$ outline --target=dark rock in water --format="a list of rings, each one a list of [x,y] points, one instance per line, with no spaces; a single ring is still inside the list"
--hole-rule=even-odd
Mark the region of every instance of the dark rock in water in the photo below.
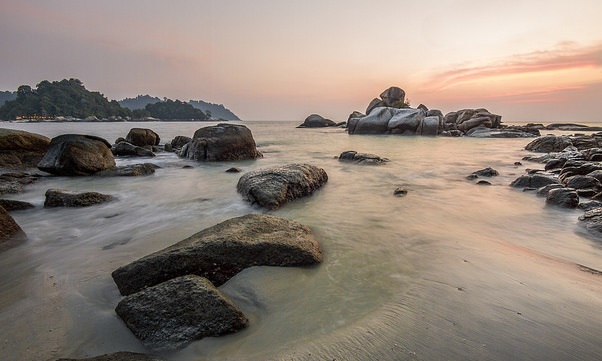
[[[34,208],[36,207],[31,203],[22,201],[5,199],[0,199],[0,207],[2,207],[7,211],[11,212],[12,211],[24,210]]]
[[[257,204],[268,209],[273,210],[292,200],[310,195],[316,190],[326,183],[328,179],[327,173],[321,168],[307,164],[290,164],[284,166],[257,170],[246,173],[238,180],[237,189],[244,199],[253,204]]]
[[[588,232],[593,235],[597,237],[602,237],[602,207],[598,208],[595,208],[591,210],[586,211],[583,215],[579,217],[579,221],[583,222],[583,224]]]
[[[24,190],[24,186],[33,183],[38,180],[39,180],[40,176],[38,175],[27,173],[5,173],[0,175],[0,195],[5,194],[14,194],[22,192]]]
[[[380,94],[380,98],[383,100],[384,106],[396,108],[401,108],[405,107],[405,91],[398,87],[390,87],[385,90]]]
[[[340,154],[338,158],[341,161],[348,161],[360,164],[376,165],[383,164],[389,161],[387,158],[382,158],[376,155],[367,153],[359,153],[355,151],[345,151]]]
[[[602,191],[602,183],[597,179],[593,177],[586,175],[577,175],[571,177],[565,178],[563,183],[569,188],[573,188],[577,190],[590,189],[597,193]]]
[[[546,198],[546,205],[552,205],[557,206],[565,208],[576,208],[579,203],[579,197],[577,193],[574,189],[568,188],[557,188],[549,191]]]
[[[222,335],[235,332],[243,328],[248,324],[248,320],[240,310],[208,280],[202,277],[194,275],[187,275],[170,280],[126,297],[116,306],[116,312],[123,320],[127,326],[149,349],[157,351],[173,350],[184,347],[193,341],[206,337]]]
[[[497,176],[500,174],[496,170],[490,167],[489,167],[476,171],[472,173],[466,178],[473,179],[474,179],[478,177],[492,177]]]
[[[333,121],[329,119],[324,118],[321,116],[317,114],[312,114],[306,118],[303,124],[302,124],[297,127],[304,128],[312,128],[331,127],[335,126],[338,124]]]
[[[132,128],[129,132],[126,137],[126,141],[136,146],[143,147],[148,145],[153,146],[158,145],[160,141],[160,137],[157,133],[150,129],[140,128]]]
[[[99,172],[94,174],[96,176],[108,177],[117,176],[142,176],[154,174],[156,169],[161,168],[155,164],[149,163],[142,163],[140,164],[136,164],[112,168],[104,171]]]
[[[488,181],[484,180],[480,180],[475,184],[480,185],[493,185]]]
[[[556,152],[560,152],[567,147],[572,145],[572,143],[568,136],[562,136],[546,135],[548,136],[541,137],[534,140],[525,146],[525,149],[529,151],[545,153]]]
[[[227,173],[238,173],[242,172],[242,169],[241,169],[237,167],[232,167],[226,170]]]
[[[20,244],[27,240],[27,236],[13,218],[4,208],[0,206],[0,252],[4,251]]]
[[[127,295],[176,277],[192,274],[206,277],[218,287],[243,269],[253,266],[301,266],[319,263],[322,259],[322,252],[310,229],[296,222],[269,215],[257,214],[251,214],[240,217],[233,218],[206,229],[180,242],[117,269],[111,274],[122,295]]]
[[[395,196],[402,197],[406,195],[407,195],[408,191],[406,188],[403,187],[399,187],[395,189],[393,193]]]
[[[155,155],[151,150],[144,148],[140,146],[137,146],[128,142],[121,142],[113,146],[112,151],[115,156],[127,156],[150,157],[154,157]]]
[[[192,138],[184,136],[176,136],[170,143],[173,150],[175,151],[180,150],[187,144],[192,140]]]
[[[48,149],[50,143],[50,139],[41,135],[24,131],[0,128],[0,168],[9,169],[14,169],[31,168],[35,167],[42,158]]]
[[[58,359],[55,361],[165,361],[165,359],[155,356],[138,353],[128,352],[116,352],[118,353],[106,354],[94,357],[82,359],[76,359],[64,358]]]
[[[545,166],[545,170],[549,170],[560,169],[564,166],[567,161],[567,159],[565,158],[561,158],[559,159],[551,159],[546,162]]]
[[[38,164],[38,168],[43,171],[53,174],[63,176],[83,176],[90,175],[103,170],[115,167],[115,160],[111,149],[111,145],[105,140],[98,137],[86,135],[67,134],[53,138],[50,143],[48,150],[42,159]]]
[[[107,202],[113,200],[113,196],[103,194],[96,192],[90,192],[78,193],[65,190],[55,189],[48,189],[45,194],[46,199],[45,200],[44,207],[85,207]]]
[[[540,188],[549,184],[559,184],[558,180],[552,177],[544,175],[538,174],[533,174],[531,175],[524,175],[518,178],[511,183],[510,186],[520,188]]]
[[[215,126],[211,126],[198,129],[189,143],[183,147],[179,155],[186,158],[201,161],[229,161],[262,158],[262,154],[256,149],[256,145],[251,132],[248,128],[242,125],[226,124],[222,123]]]
[[[521,166],[524,165],[520,162],[518,161],[513,163],[515,164],[513,165],[517,166]]]
[[[565,187],[561,184],[550,184],[537,189],[536,194],[538,196],[543,197],[547,197],[548,194],[550,190],[555,189],[563,188]]]

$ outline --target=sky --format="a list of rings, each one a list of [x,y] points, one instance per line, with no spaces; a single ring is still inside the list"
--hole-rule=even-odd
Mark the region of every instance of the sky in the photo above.
[[[467,108],[484,108],[501,115],[504,122],[601,122],[602,80],[602,0],[422,0],[418,1],[396,0],[187,0],[169,1],[147,0],[0,0],[0,90],[15,90],[22,84],[34,86],[43,80],[80,79],[88,89],[116,100],[146,94],[185,101],[199,99],[224,105],[244,120],[303,120],[313,112],[336,121],[345,121],[353,110],[364,112],[370,101],[391,85],[404,89],[412,107],[422,104],[445,113]]]

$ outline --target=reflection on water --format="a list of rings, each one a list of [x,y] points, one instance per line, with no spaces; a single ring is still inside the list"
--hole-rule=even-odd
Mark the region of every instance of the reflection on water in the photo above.
[[[222,287],[250,319],[250,327],[237,334],[197,341],[185,349],[163,355],[168,360],[355,359],[359,360],[418,359],[491,359],[595,359],[602,351],[602,319],[597,315],[602,304],[601,277],[579,271],[575,263],[602,270],[601,244],[576,233],[578,212],[544,208],[544,200],[508,187],[510,182],[536,164],[513,165],[522,158],[527,140],[366,136],[349,136],[340,129],[295,129],[293,123],[247,122],[265,158],[255,161],[209,164],[190,162],[166,153],[149,160],[161,166],[153,176],[134,178],[78,178],[48,177],[14,198],[36,204],[36,209],[12,213],[31,239],[22,246],[0,254],[0,320],[4,331],[0,354],[13,359],[49,359],[59,357],[86,357],[123,350],[145,352],[142,346],[115,315],[114,308],[121,298],[110,276],[114,269],[224,220],[251,212],[263,212],[246,204],[235,191],[239,175],[224,172],[233,165],[245,170],[304,161],[324,168],[329,176],[328,184],[312,196],[291,203],[271,214],[301,222],[313,229],[325,252],[324,264],[309,268],[281,268],[255,267],[244,271]],[[112,141],[136,126],[151,127],[166,141],[177,135],[190,135],[206,123],[154,123],[64,124],[8,124],[52,137],[67,132],[98,135]],[[54,187],[78,191],[97,191],[117,196],[117,201],[84,209],[43,209],[44,191]],[[334,157],[346,150],[375,153],[392,161],[382,166],[362,166],[338,162]],[[490,179],[492,186],[478,186],[465,178],[469,173],[489,166],[499,171],[501,176]],[[393,190],[401,185],[410,191],[404,198],[394,197]],[[139,159],[121,159],[118,164],[136,163]]]

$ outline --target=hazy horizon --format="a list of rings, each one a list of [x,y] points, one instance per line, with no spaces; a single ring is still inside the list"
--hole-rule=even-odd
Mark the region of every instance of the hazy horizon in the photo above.
[[[144,95],[184,100],[201,100],[224,105],[244,120],[302,120],[313,112],[338,121],[345,120],[353,110],[364,111],[369,102],[391,85],[403,88],[413,107],[423,104],[447,112],[465,108],[483,107],[503,116],[504,122],[599,122],[598,106],[602,93],[602,2],[590,0],[569,3],[558,1],[516,1],[434,0],[419,2],[380,0],[375,2],[310,0],[300,3],[260,0],[254,2],[232,1],[159,1],[97,2],[68,0],[11,2],[0,0],[0,42],[2,46],[0,90],[14,90],[23,83],[33,86],[43,80],[80,79],[89,90],[100,92],[110,99],[118,100]]]

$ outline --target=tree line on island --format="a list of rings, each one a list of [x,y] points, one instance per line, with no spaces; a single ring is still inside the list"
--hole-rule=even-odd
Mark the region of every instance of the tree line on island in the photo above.
[[[59,119],[64,120],[74,119],[91,120],[190,120],[203,121],[216,119],[227,120],[240,120],[236,115],[222,105],[208,103],[200,100],[188,102],[140,95],[135,98],[127,98],[120,101],[108,100],[102,93],[87,90],[80,80],[71,78],[50,82],[46,80],[41,82],[34,88],[28,85],[21,85],[16,92],[4,91],[0,93],[0,120],[34,119],[43,120]]]

